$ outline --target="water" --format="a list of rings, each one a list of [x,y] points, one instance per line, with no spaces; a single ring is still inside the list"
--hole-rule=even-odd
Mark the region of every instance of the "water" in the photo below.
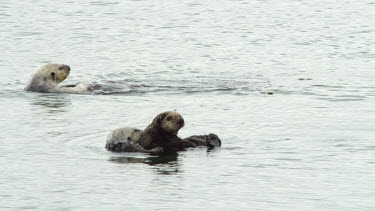
[[[34,1],[0,1],[0,34],[1,40],[0,63],[0,127],[0,188],[1,210],[116,210],[173,210],[375,210],[374,147],[375,63],[375,5],[373,1],[309,1],[305,0],[269,1],[115,1]],[[218,134],[223,142],[222,148],[217,150],[195,149],[182,152],[175,156],[155,157],[143,154],[115,154],[104,150],[105,141],[110,130],[124,126],[145,128],[158,113],[175,109],[183,115],[186,125],[179,133],[181,137],[212,132]],[[120,84],[137,84],[140,88],[120,93],[86,95],[26,93],[23,89],[34,71],[48,61],[71,65],[72,71],[65,83],[113,81]]]

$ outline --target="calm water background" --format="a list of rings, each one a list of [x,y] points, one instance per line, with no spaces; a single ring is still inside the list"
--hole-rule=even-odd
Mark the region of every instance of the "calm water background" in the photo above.
[[[88,1],[45,1],[10,1],[0,0],[0,117],[0,210],[21,210],[25,209],[46,210],[193,210],[375,210],[375,204],[375,106],[375,2],[370,0],[326,1],[292,0],[242,1],[229,0],[207,1]],[[105,140],[110,130],[123,126],[146,127],[159,112],[175,109],[185,117],[186,125],[180,132],[180,137],[211,132],[217,133],[222,139],[223,147],[217,150],[195,149],[180,153],[176,156],[153,157],[142,154],[114,154],[104,150]],[[27,93],[22,90],[34,71],[48,61],[71,65],[71,74],[65,83],[113,81],[120,84],[145,85],[141,88],[108,95],[82,95]]]

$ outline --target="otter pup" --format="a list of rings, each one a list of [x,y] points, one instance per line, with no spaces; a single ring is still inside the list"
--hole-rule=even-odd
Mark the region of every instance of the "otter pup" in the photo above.
[[[153,149],[147,150],[145,149],[137,143],[141,136],[141,132],[143,131],[133,128],[120,128],[114,130],[109,134],[105,148],[110,151],[117,152],[133,152],[154,153],[159,153],[163,151],[164,150],[160,147],[156,147]]]
[[[120,128],[115,130],[110,133],[107,139],[106,148],[108,150],[116,152],[143,152],[160,153],[161,151],[168,152],[176,152],[190,147],[205,146],[212,148],[221,146],[221,140],[214,134],[198,136],[193,136],[183,139],[182,139],[177,136],[178,131],[184,126],[184,120],[178,112],[174,111],[168,111],[160,114],[155,117],[150,125],[148,125],[144,131],[132,128]]]

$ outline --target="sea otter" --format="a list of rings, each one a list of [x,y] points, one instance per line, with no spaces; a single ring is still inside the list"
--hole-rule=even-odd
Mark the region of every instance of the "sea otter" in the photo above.
[[[164,150],[160,147],[156,147],[153,149],[148,150],[144,148],[137,143],[140,139],[142,131],[134,128],[121,128],[114,130],[109,134],[106,145],[106,149],[116,152],[133,152],[154,153],[159,153],[163,151]]]
[[[76,85],[71,85],[61,86],[60,83],[66,79],[69,75],[71,69],[69,65],[61,64],[50,63],[45,65],[44,65],[37,70],[33,75],[30,80],[29,84],[25,87],[25,91],[37,92],[48,93],[58,93],[60,92],[65,93],[69,93],[82,94],[88,92],[91,88],[91,86],[86,84],[80,83]]]
[[[128,89],[128,87],[113,83],[114,82],[108,82],[101,84],[94,83],[92,84],[87,84],[81,83],[66,85],[60,85],[60,83],[66,79],[69,75],[71,69],[68,65],[62,64],[49,63],[39,68],[32,76],[29,83],[24,90],[26,91],[48,93],[61,93],[82,94],[86,94],[106,92],[110,92]]]
[[[168,111],[160,114],[155,117],[150,125],[148,125],[144,131],[132,128],[120,128],[116,129],[109,134],[105,148],[110,151],[119,152],[143,152],[160,153],[161,151],[168,152],[176,152],[190,147],[205,146],[212,148],[221,146],[221,141],[217,135],[213,134],[197,136],[193,136],[183,139],[179,138],[177,135],[178,131],[184,126],[184,120],[178,112],[174,111]]]

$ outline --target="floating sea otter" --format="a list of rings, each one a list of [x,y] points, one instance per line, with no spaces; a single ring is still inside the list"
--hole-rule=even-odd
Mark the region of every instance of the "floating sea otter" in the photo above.
[[[52,92],[57,93],[59,92],[66,93],[82,94],[88,92],[92,87],[86,84],[80,83],[76,85],[72,85],[60,86],[60,82],[64,81],[69,75],[71,69],[68,65],[60,64],[49,63],[49,64],[44,65],[37,70],[33,75],[30,80],[29,84],[25,87],[25,91],[39,92],[48,93]]]
[[[155,117],[150,125],[147,126],[145,130],[141,130],[127,127],[125,128],[119,128],[114,130],[109,134],[105,148],[110,151],[117,152],[142,152],[151,153],[172,152],[176,152],[190,147],[205,146],[212,148],[221,146],[221,141],[218,136],[214,134],[194,136],[182,139],[177,136],[178,131],[184,126],[184,120],[180,114],[174,111],[168,111],[160,114]]]
[[[121,90],[128,87],[108,83],[100,84],[87,84],[81,83],[69,85],[60,85],[60,83],[66,79],[69,75],[71,68],[67,65],[61,64],[49,63],[39,68],[33,75],[24,90],[26,91],[48,93],[61,93],[84,94],[92,93],[95,91],[108,91]]]

